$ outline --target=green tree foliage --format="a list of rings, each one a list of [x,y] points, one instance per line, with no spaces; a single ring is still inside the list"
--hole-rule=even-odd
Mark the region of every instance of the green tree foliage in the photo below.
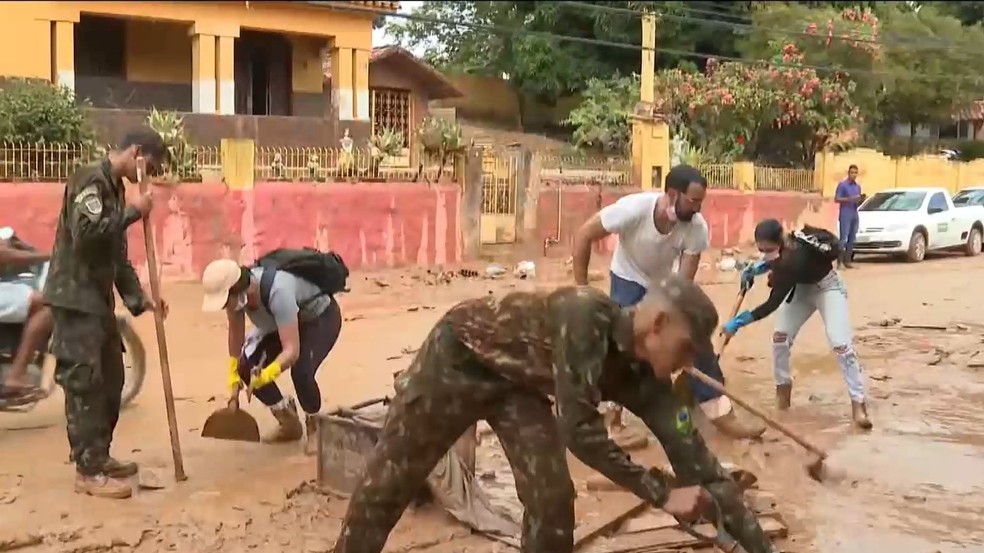
[[[640,56],[638,50],[557,40],[528,33],[537,32],[635,45],[641,43],[641,26],[638,14],[602,11],[566,2],[500,2],[425,1],[413,14],[417,19],[395,20],[387,26],[387,31],[406,47],[423,50],[426,61],[445,71],[499,76],[505,74],[519,89],[541,101],[552,102],[561,97],[582,91],[591,79],[607,79],[639,71]],[[733,56],[737,54],[734,35],[729,29],[705,24],[709,20],[734,21],[728,18],[746,8],[722,6],[715,7],[715,15],[694,16],[687,2],[580,2],[630,10],[657,9],[671,17],[663,18],[659,25],[659,44],[661,48],[715,55]],[[668,55],[661,53],[656,62],[661,67],[694,66],[691,56]],[[516,32],[494,32],[488,28],[516,30]],[[481,29],[468,28],[464,25],[485,27]]]
[[[22,143],[44,143],[77,144],[88,143],[93,140],[94,135],[82,106],[77,103],[74,93],[67,88],[54,86],[47,82],[36,80],[11,80],[0,92],[0,141]]]
[[[631,116],[639,99],[639,77],[626,77],[616,76],[610,79],[590,79],[583,95],[583,102],[571,112],[569,118],[564,122],[573,128],[573,139],[576,147],[609,153],[627,154],[630,146],[631,130]]]
[[[786,44],[794,44],[801,53],[803,64],[821,68],[820,75],[831,76],[843,72],[856,84],[852,98],[865,115],[872,116],[876,110],[883,84],[883,77],[878,72],[879,60],[883,50],[880,21],[872,11],[853,7],[839,8],[828,6],[809,7],[801,3],[787,3],[778,2],[764,4],[752,14],[753,28],[739,44],[746,59],[769,59]]]
[[[812,69],[801,68],[803,55],[794,44],[787,44],[771,63],[752,64],[735,62],[711,63],[704,74],[670,70],[659,73],[656,89],[661,111],[669,116],[675,133],[682,135],[692,143],[703,148],[711,158],[722,160],[744,159],[783,165],[810,166],[815,154],[831,140],[852,126],[859,116],[859,110],[852,100],[853,83],[844,77],[823,77]]]
[[[887,48],[881,66],[887,75],[884,94],[879,105],[880,116],[883,120],[909,124],[913,138],[918,125],[944,122],[951,119],[960,108],[984,95],[984,82],[979,69],[984,63],[984,30],[979,26],[965,27],[955,18],[940,14],[934,7],[926,5],[917,11],[896,11],[883,18],[886,27],[896,34],[919,40],[924,47],[900,47]]]

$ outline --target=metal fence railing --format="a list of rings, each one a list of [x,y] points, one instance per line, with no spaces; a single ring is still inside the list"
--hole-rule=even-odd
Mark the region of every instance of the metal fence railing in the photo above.
[[[559,155],[547,153],[536,153],[539,164],[539,176],[542,181],[564,184],[598,184],[612,186],[628,186],[631,182],[631,159],[619,156],[599,156]]]
[[[818,192],[814,177],[814,170],[808,169],[780,168],[755,166],[754,171],[754,190],[797,192]]]
[[[712,189],[738,189],[735,179],[735,174],[734,165],[730,163],[723,163],[721,164],[705,164],[698,167],[708,182],[708,187]]]
[[[442,177],[458,180],[463,176],[463,156],[458,152],[446,155],[444,161],[425,154],[411,157],[408,149],[396,155],[381,155],[374,148],[268,147],[253,148],[253,176],[257,181],[342,182],[360,181],[381,182],[436,182]],[[98,160],[110,147],[91,144],[0,143],[0,182],[64,182],[81,165]],[[560,184],[583,184],[617,186],[631,186],[631,162],[628,158],[615,156],[562,155],[538,152],[534,154],[533,164],[542,182]],[[753,168],[753,183],[738,183],[736,179],[738,165],[730,163],[700,165],[710,187],[716,189],[735,189],[752,184],[755,190],[809,192],[818,192],[813,170],[757,166]],[[169,178],[182,181],[220,180],[228,168],[224,165],[222,148],[214,146],[195,146],[173,152]],[[247,165],[237,169],[248,173],[251,168]]]
[[[461,170],[461,155],[448,153],[442,161],[423,154],[424,163],[411,166],[409,152],[399,156],[382,156],[368,148],[361,149],[319,148],[255,147],[253,159],[254,178],[260,180],[323,182],[361,180],[434,182],[442,176],[458,177]],[[92,144],[6,143],[0,142],[0,182],[65,182],[76,169],[105,155],[111,147]],[[216,146],[194,146],[172,152],[172,161],[167,177],[173,180],[188,182],[222,178],[223,170],[222,149]]]

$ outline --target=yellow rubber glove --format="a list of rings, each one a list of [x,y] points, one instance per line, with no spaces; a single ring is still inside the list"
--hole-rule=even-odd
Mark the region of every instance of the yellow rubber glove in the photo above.
[[[272,383],[282,374],[283,369],[280,363],[275,360],[252,377],[249,386],[249,390],[254,390]]]
[[[239,360],[234,357],[230,357],[229,362],[228,385],[231,393],[240,385],[241,381],[238,371]]]

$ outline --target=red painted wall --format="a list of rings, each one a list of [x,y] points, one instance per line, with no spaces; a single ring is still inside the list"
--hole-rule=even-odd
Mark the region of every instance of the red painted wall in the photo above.
[[[712,248],[732,247],[751,241],[754,226],[759,220],[770,217],[779,219],[789,228],[807,223],[831,229],[836,232],[836,206],[832,201],[823,199],[818,195],[788,192],[758,192],[751,194],[730,190],[709,190],[702,212],[709,225]],[[537,208],[537,231],[540,242],[559,238],[559,242],[549,248],[548,252],[562,252],[555,255],[570,255],[574,234],[580,225],[601,208],[615,201],[621,196],[640,191],[636,189],[565,185],[561,186],[548,186],[540,192]],[[614,237],[599,247],[602,251],[612,251],[615,245]]]
[[[259,254],[278,247],[312,246],[339,252],[351,269],[387,267],[412,264],[427,266],[460,261],[459,187],[393,183],[379,184],[319,184],[260,182],[250,191],[231,191],[223,184],[187,184],[155,191],[155,205],[152,217],[158,259],[164,279],[197,279],[206,264],[218,257],[234,257],[247,264]],[[0,226],[12,226],[21,237],[43,249],[51,248],[63,195],[64,185],[51,183],[0,183]],[[130,258],[139,271],[146,273],[143,228],[138,223],[129,230]]]

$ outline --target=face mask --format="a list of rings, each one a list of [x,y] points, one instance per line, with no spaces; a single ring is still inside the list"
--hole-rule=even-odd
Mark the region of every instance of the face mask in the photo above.
[[[247,305],[247,296],[245,293],[241,293],[237,298],[237,302],[234,311],[239,312],[243,311]]]
[[[667,218],[672,222],[678,221],[678,218],[675,204],[669,207],[666,211]]]
[[[779,250],[776,250],[765,253],[763,253],[763,259],[767,261],[773,261],[779,258],[780,254]]]

